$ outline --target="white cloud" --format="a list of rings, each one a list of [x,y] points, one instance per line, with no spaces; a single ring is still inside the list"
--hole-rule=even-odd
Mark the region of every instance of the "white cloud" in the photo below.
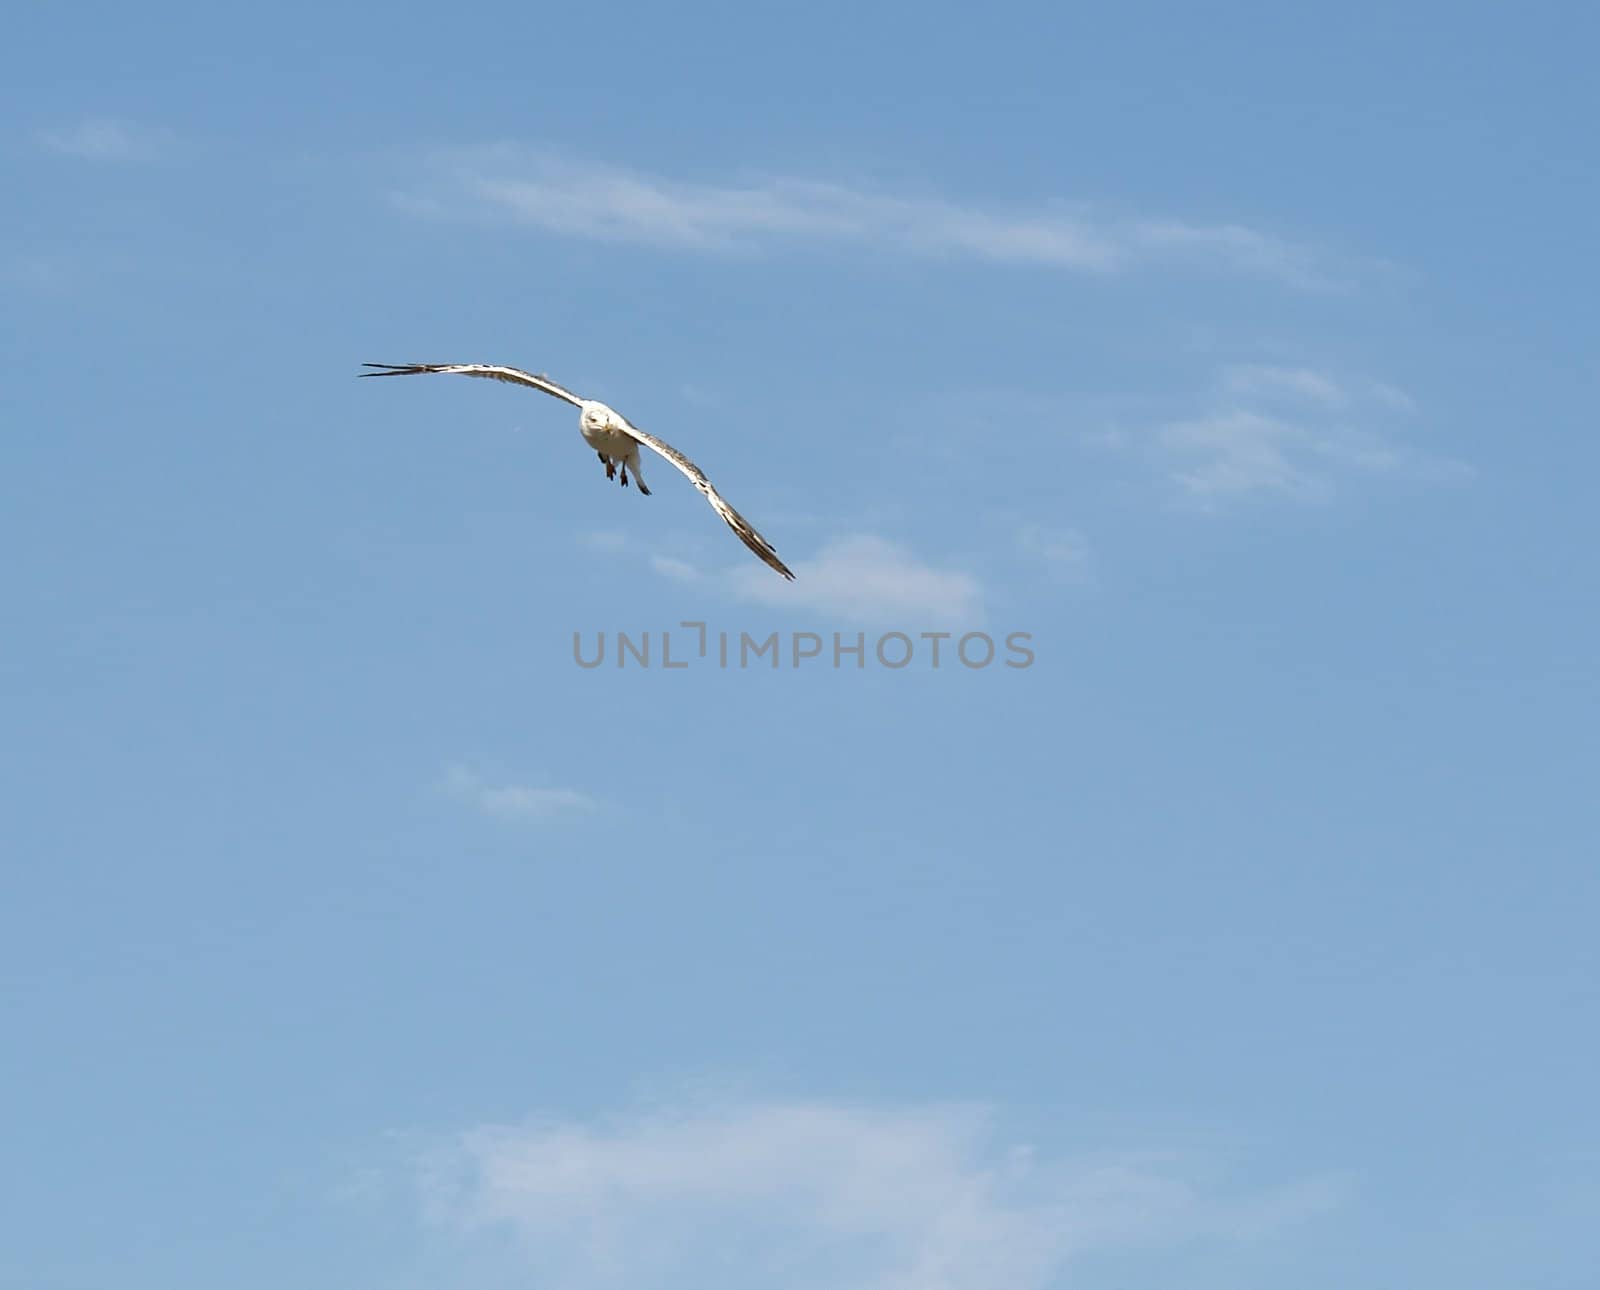
[[[696,568],[686,561],[672,557],[656,554],[652,554],[649,560],[653,569],[665,576],[680,581],[698,581],[702,576]]]
[[[812,560],[793,559],[788,562],[797,575],[795,583],[779,580],[764,565],[744,560],[711,571],[680,558],[651,552],[646,557],[652,570],[674,582],[707,584],[737,599],[770,606],[811,610],[856,623],[915,628],[978,624],[984,618],[983,587],[974,575],[958,570],[940,568],[921,560],[903,546],[874,535],[857,533],[828,542]],[[1072,535],[1049,535],[1055,545],[1038,553],[1042,559],[1066,560],[1069,554],[1061,544]],[[629,542],[606,548],[617,551],[634,545]]]
[[[465,1134],[421,1164],[423,1210],[433,1223],[480,1248],[510,1234],[511,1263],[536,1283],[586,1290],[592,1287],[813,1290],[1046,1290],[1080,1257],[1192,1242],[1261,1240],[1337,1204],[1338,1188],[1325,1178],[1246,1193],[1223,1194],[1167,1161],[1138,1156],[1051,1160],[1030,1147],[998,1142],[987,1114],[971,1107],[877,1109],[815,1102],[761,1102],[658,1110],[611,1122],[547,1121],[523,1127],[486,1127]]]
[[[1332,283],[1316,268],[1308,251],[1256,230],[1236,224],[1218,225],[1197,225],[1174,220],[1144,220],[1131,225],[1131,239],[1152,258],[1186,259],[1194,262],[1252,272],[1303,287],[1327,287]]]
[[[764,604],[812,609],[853,621],[885,625],[920,626],[975,623],[983,618],[982,586],[971,574],[925,564],[903,547],[873,535],[852,535],[828,543],[814,559],[794,561],[795,583],[781,582],[760,566],[739,566],[728,575],[732,592],[741,598]]]
[[[158,161],[171,153],[175,137],[167,130],[109,117],[89,117],[69,126],[43,132],[37,137],[40,145],[50,151],[88,161],[125,164]]]
[[[1195,414],[1161,420],[1145,436],[1118,435],[1118,445],[1143,443],[1156,466],[1194,500],[1210,508],[1247,495],[1275,495],[1309,501],[1325,500],[1348,477],[1387,475],[1429,480],[1459,479],[1472,473],[1463,463],[1428,456],[1406,444],[1400,421],[1416,410],[1414,402],[1400,390],[1382,383],[1334,376],[1314,368],[1251,364],[1222,368]]]
[[[605,165],[564,161],[533,149],[502,145],[452,151],[434,158],[446,181],[437,192],[406,194],[398,199],[405,208],[425,214],[485,213],[563,236],[709,252],[768,249],[788,242],[853,243],[932,256],[947,256],[1102,273],[1153,264],[1179,264],[1269,277],[1300,286],[1327,285],[1315,255],[1268,234],[1234,224],[1214,225],[1110,215],[1078,203],[1056,202],[1032,208],[983,207],[930,196],[907,196],[831,183],[779,177],[734,184],[694,183]]]
[[[1337,382],[1327,374],[1307,368],[1256,364],[1232,365],[1224,370],[1222,383],[1227,390],[1240,395],[1308,401],[1338,407],[1346,402],[1346,395]]]
[[[1417,404],[1408,394],[1391,385],[1378,382],[1372,384],[1369,392],[1375,400],[1394,410],[1407,413],[1416,412]]]
[[[602,552],[619,552],[627,547],[627,536],[618,530],[594,530],[579,535],[579,543],[589,549]]]
[[[1087,572],[1089,561],[1089,546],[1085,536],[1074,530],[1061,530],[1031,523],[1017,532],[1017,546],[1023,554],[1054,569],[1061,574],[1081,576]]]
[[[442,788],[456,799],[487,815],[505,819],[542,819],[565,813],[587,813],[597,809],[598,803],[587,795],[569,788],[549,787],[533,787],[511,784],[496,785],[487,783],[476,774],[461,766],[452,766],[442,780]]]
[[[1255,492],[1277,492],[1311,497],[1324,492],[1324,482],[1297,465],[1306,437],[1301,427],[1256,412],[1235,409],[1162,425],[1156,439],[1174,480],[1191,493],[1210,498]]]

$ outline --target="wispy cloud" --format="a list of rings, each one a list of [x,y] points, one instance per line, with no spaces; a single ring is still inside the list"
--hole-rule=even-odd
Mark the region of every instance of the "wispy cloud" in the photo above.
[[[38,136],[39,145],[49,151],[91,162],[129,164],[158,161],[170,155],[175,144],[175,136],[168,130],[113,117],[89,117],[67,126],[41,132]]]
[[[1305,496],[1322,493],[1326,481],[1302,464],[1314,448],[1305,429],[1295,424],[1253,411],[1231,409],[1164,424],[1158,431],[1158,449],[1172,478],[1191,494],[1210,499],[1255,492],[1275,492]]]
[[[686,582],[700,580],[703,575],[695,566],[684,560],[658,554],[652,554],[649,562],[655,571],[669,578]]]
[[[922,627],[976,625],[984,619],[984,589],[976,575],[954,568],[944,568],[919,558],[908,548],[873,534],[855,534],[828,541],[812,559],[794,558],[788,561],[798,577],[794,583],[781,581],[762,565],[745,561],[708,568],[675,556],[638,551],[657,574],[676,582],[709,586],[721,594],[752,603],[821,613],[844,621],[868,625],[913,624]],[[634,546],[619,535],[609,535],[604,549],[611,553]],[[1066,551],[1058,546],[1040,558],[1065,559]],[[592,535],[584,535],[584,544],[597,546]],[[1055,542],[1066,540],[1060,535],[1051,535]]]
[[[449,767],[440,784],[450,796],[484,814],[504,819],[541,819],[569,813],[587,813],[596,810],[599,804],[586,794],[569,788],[486,783],[478,774],[460,765]]]
[[[613,166],[562,160],[532,148],[500,145],[450,151],[434,157],[437,180],[430,190],[402,195],[402,204],[421,213],[491,215],[557,235],[703,252],[770,250],[800,243],[860,244],[907,253],[1103,273],[1161,264],[1264,276],[1299,286],[1327,286],[1331,280],[1321,256],[1268,233],[1237,224],[1211,224],[1110,214],[1080,202],[1063,201],[1034,207],[985,206],[934,196],[900,194],[807,179],[779,177],[724,184],[690,182]]]
[[[1327,1178],[1229,1194],[1204,1184],[1170,1160],[1134,1155],[1062,1160],[998,1140],[986,1111],[968,1107],[871,1108],[816,1102],[758,1102],[655,1110],[610,1122],[546,1121],[523,1127],[487,1127],[468,1132],[421,1162],[423,1209],[432,1223],[465,1239],[511,1234],[518,1272],[567,1288],[698,1286],[796,1290],[824,1285],[870,1290],[1043,1290],[1079,1257],[1185,1243],[1254,1241],[1270,1237],[1337,1204],[1340,1188]]]
[[[1054,571],[1057,575],[1078,578],[1087,575],[1089,564],[1089,545],[1086,538],[1075,530],[1058,529],[1036,524],[1022,526],[1016,536],[1017,546],[1022,554]]]
[[[1192,499],[1209,508],[1250,495],[1274,495],[1312,501],[1327,499],[1344,477],[1390,475],[1436,479],[1459,478],[1472,473],[1464,463],[1425,455],[1407,444],[1400,421],[1416,409],[1406,394],[1383,383],[1339,377],[1316,368],[1237,364],[1222,369],[1194,413],[1161,421],[1144,436],[1118,435],[1117,443],[1144,443],[1155,464]]]
[[[971,624],[983,619],[983,590],[976,576],[959,570],[937,567],[916,557],[909,549],[874,535],[852,535],[827,543],[815,558],[795,562],[796,582],[784,583],[762,575],[764,569],[739,566],[730,577],[734,593],[744,599],[769,605],[803,607],[863,623],[922,622],[929,624]]]
[[[753,603],[821,612],[846,621],[867,624],[911,623],[930,627],[975,624],[983,619],[983,592],[978,578],[964,571],[937,567],[916,557],[908,548],[874,535],[857,534],[829,541],[814,558],[790,561],[797,576],[796,582],[781,582],[759,565],[738,564],[708,575],[685,561],[657,555],[650,558],[657,572],[680,581],[714,581],[733,597]]]
[[[627,545],[627,536],[618,530],[594,530],[579,535],[579,543],[590,550],[602,552],[615,552],[623,550]]]
[[[1241,364],[1227,366],[1223,371],[1221,385],[1231,393],[1247,397],[1282,398],[1305,400],[1330,406],[1340,406],[1346,402],[1346,396],[1339,384],[1327,374],[1308,368],[1258,364]]]

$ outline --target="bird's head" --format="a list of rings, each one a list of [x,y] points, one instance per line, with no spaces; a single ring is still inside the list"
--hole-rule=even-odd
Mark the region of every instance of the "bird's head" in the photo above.
[[[598,431],[608,428],[615,419],[615,415],[609,407],[596,401],[585,401],[582,406],[580,415],[582,428],[587,430]]]

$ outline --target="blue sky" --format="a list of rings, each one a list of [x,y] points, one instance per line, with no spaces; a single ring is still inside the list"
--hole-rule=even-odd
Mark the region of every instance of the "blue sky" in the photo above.
[[[0,402],[0,996],[5,1290],[553,1286],[906,1290],[1587,1286],[1600,1251],[1595,834],[1597,347],[1595,16],[1585,5],[1207,6],[488,6],[474,8],[36,7],[9,18],[0,60],[0,314],[8,372]],[[649,500],[607,484],[568,407],[532,392],[451,377],[353,380],[366,361],[498,361],[545,371],[689,452],[800,574],[784,588],[661,461]],[[578,667],[572,638],[670,632],[868,640],[865,667]],[[933,631],[1029,634],[1031,667],[880,666],[870,642]]]

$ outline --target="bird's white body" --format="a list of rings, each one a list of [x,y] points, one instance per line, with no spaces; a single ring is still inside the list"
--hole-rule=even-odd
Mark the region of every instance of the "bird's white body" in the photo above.
[[[639,467],[639,444],[624,428],[624,419],[610,407],[597,401],[586,400],[581,404],[580,419],[580,431],[584,439],[600,456],[606,464],[608,478],[615,467],[621,467],[624,485],[630,471],[642,490],[648,495]]]

